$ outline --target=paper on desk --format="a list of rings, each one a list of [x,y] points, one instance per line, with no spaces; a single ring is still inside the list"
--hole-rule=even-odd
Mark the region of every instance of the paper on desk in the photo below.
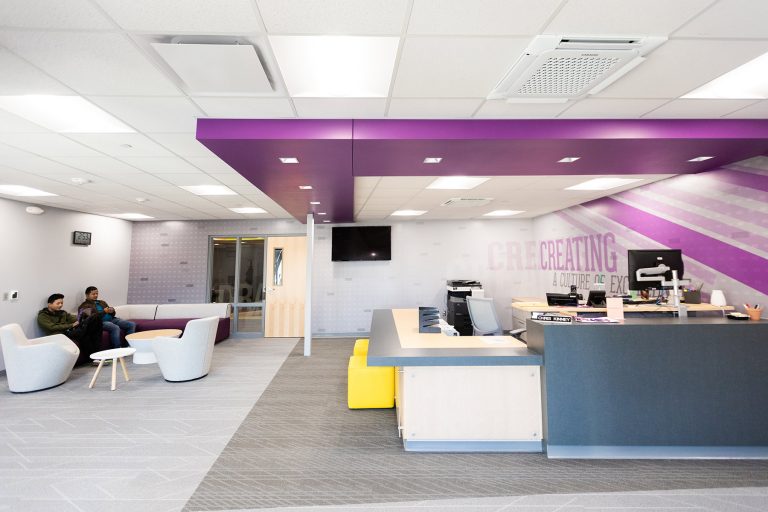
[[[611,297],[606,299],[607,317],[620,321],[624,321],[624,311],[623,302],[622,298],[618,297]]]

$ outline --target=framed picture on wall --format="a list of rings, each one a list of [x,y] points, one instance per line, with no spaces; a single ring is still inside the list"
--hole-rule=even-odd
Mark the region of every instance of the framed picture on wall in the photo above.
[[[73,245],[82,245],[87,246],[91,244],[91,233],[89,232],[77,231],[73,231],[72,240]]]

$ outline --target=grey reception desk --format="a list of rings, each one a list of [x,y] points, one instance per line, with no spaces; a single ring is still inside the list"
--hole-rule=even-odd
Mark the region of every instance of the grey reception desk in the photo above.
[[[768,321],[736,321],[723,318],[655,318],[651,319],[628,319],[622,324],[591,324],[557,325],[528,320],[528,348],[542,355],[544,363],[541,373],[543,432],[548,457],[556,458],[768,458]]]

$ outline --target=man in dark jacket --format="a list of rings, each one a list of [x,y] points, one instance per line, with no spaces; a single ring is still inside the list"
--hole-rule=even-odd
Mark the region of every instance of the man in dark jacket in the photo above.
[[[93,349],[99,347],[102,328],[102,321],[99,315],[94,315],[82,320],[63,309],[63,295],[59,293],[54,293],[48,299],[47,307],[40,310],[37,317],[38,324],[46,335],[57,334],[64,334],[77,344],[79,348],[87,353],[92,353]]]
[[[125,334],[131,334],[135,332],[136,328],[136,324],[130,321],[121,319],[115,316],[115,309],[111,307],[104,301],[98,299],[99,295],[98,289],[94,286],[88,286],[85,291],[86,300],[79,306],[78,311],[82,314],[93,314],[98,313],[102,320],[102,326],[103,330],[108,331],[110,336],[110,340],[113,348],[121,348],[121,342],[120,334],[121,329],[125,330]]]

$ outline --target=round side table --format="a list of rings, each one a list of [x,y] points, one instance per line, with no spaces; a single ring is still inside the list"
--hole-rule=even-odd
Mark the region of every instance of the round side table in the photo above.
[[[97,352],[90,355],[92,359],[100,362],[89,385],[89,389],[94,387],[97,378],[106,360],[112,359],[112,370],[111,389],[113,392],[116,388],[116,371],[117,361],[119,360],[126,381],[130,380],[123,358],[133,354],[136,352],[136,348],[117,348]]]

